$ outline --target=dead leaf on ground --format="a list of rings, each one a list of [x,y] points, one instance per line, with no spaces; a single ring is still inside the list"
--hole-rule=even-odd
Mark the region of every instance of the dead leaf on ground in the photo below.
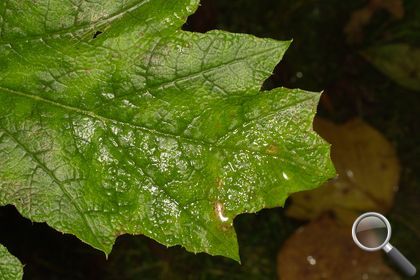
[[[286,211],[287,215],[299,219],[314,219],[326,212],[333,212],[341,222],[351,224],[360,213],[366,211],[376,211],[384,213],[388,211],[392,205],[399,180],[400,169],[395,149],[390,142],[385,139],[383,135],[360,119],[353,120],[343,125],[337,125],[324,119],[319,118],[314,121],[314,129],[327,141],[332,144],[331,149],[331,157],[338,173],[338,177],[313,190],[296,193],[290,197],[291,204]]]
[[[382,252],[366,252],[357,247],[354,243],[351,236],[351,226],[340,226],[332,219],[324,217],[298,229],[284,244],[278,255],[277,267],[279,279],[284,280],[304,279],[309,280],[331,279],[350,280],[358,279],[381,280],[393,280],[400,279],[399,275],[386,265],[383,259]]]
[[[376,12],[383,10],[387,11],[391,16],[395,20],[400,19],[404,17],[404,6],[402,0],[370,0],[368,4],[362,8],[357,10],[352,13],[350,19],[346,25],[344,29],[347,39],[348,43],[358,43],[362,41],[363,37],[363,28],[369,24]]]

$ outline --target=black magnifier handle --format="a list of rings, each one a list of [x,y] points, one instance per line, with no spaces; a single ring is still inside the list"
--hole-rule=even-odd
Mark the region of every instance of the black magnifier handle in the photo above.
[[[388,247],[389,248],[384,248],[387,254],[390,258],[400,269],[405,275],[410,276],[414,276],[416,273],[416,269],[412,263],[397,249],[389,244],[388,244],[384,247]]]

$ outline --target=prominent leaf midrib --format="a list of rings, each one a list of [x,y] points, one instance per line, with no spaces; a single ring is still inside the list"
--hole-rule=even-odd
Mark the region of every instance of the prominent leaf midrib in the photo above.
[[[101,18],[94,22],[88,22],[51,32],[46,33],[38,35],[28,36],[23,37],[13,38],[13,43],[23,42],[27,42],[36,41],[40,39],[49,39],[54,38],[54,36],[74,35],[74,33],[87,30],[92,30],[92,29],[108,25],[112,23],[115,20],[122,17],[127,13],[131,12],[139,8],[152,0],[141,0],[121,10],[109,15],[105,18]],[[0,45],[5,45],[11,43],[4,40],[0,40]],[[4,27],[2,24],[0,31],[0,37],[4,36],[3,32]],[[5,1],[5,6],[7,5],[7,1]],[[5,13],[7,7],[5,7]],[[4,25],[5,20],[3,20]]]
[[[211,81],[204,75],[221,69],[222,68],[228,67],[236,64],[245,61],[250,58],[256,58],[279,48],[277,46],[269,48],[260,51],[249,55],[237,57],[222,63],[217,64],[207,68],[202,68],[195,72],[192,72],[182,76],[178,76],[177,78],[156,83],[151,83],[147,84],[147,91],[160,90],[166,89],[173,86],[178,87],[177,82],[184,82],[195,79],[201,76],[208,82],[213,83],[213,81]],[[229,97],[239,97],[237,96],[243,97],[243,95],[235,94],[229,94]],[[12,48],[17,55],[21,56],[21,55]],[[127,96],[124,95],[120,97]],[[130,60],[134,61],[133,59]]]
[[[139,125],[130,123],[112,118],[106,117],[90,111],[71,106],[30,94],[19,91],[14,90],[0,86],[0,90],[1,90],[10,94],[15,95],[51,105],[55,107],[78,113],[84,115],[88,116],[92,118],[97,119],[105,123],[109,122],[114,123],[125,125],[138,129],[149,134],[156,135],[167,138],[172,139],[177,139],[197,145],[208,146],[206,147],[221,149],[239,151],[244,151],[251,154],[258,154],[271,157],[275,159],[280,159],[280,158],[272,154],[258,150],[254,150],[235,147],[236,146],[221,145],[217,145],[217,141],[215,142],[211,142],[203,140],[199,140],[194,138],[190,138],[183,136],[160,131],[156,129],[153,129]],[[296,102],[290,103],[278,109],[278,111],[284,110],[295,105],[311,100],[314,97],[310,97]],[[267,116],[272,115],[278,113],[277,112],[270,112]],[[266,116],[263,116],[257,119],[263,119]],[[253,118],[250,122],[255,121]]]
[[[91,233],[95,240],[98,245],[101,244],[97,238],[95,233],[89,220],[75,200],[64,185],[46,165],[34,154],[9,131],[3,127],[0,127],[9,138],[14,142],[28,155],[32,158],[35,162],[59,187],[62,192],[67,198],[74,207],[81,218]]]

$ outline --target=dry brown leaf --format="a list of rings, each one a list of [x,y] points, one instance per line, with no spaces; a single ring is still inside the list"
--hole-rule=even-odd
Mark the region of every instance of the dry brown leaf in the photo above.
[[[361,120],[355,119],[343,125],[337,125],[329,121],[318,118],[314,124],[314,129],[325,139],[332,144],[331,151],[331,157],[338,173],[338,177],[313,190],[296,193],[291,196],[291,203],[286,212],[288,216],[300,219],[315,219],[325,212],[332,212],[343,222],[351,224],[356,216],[365,211],[376,211],[384,213],[388,211],[392,205],[399,179],[400,169],[396,153],[394,147],[376,130]]]
[[[383,260],[382,252],[367,252],[362,250],[355,245],[351,236],[351,226],[339,226],[330,218],[324,217],[298,229],[284,244],[278,255],[277,267],[279,279],[284,280],[295,280],[300,279],[311,280],[330,279],[351,280],[358,279],[381,280],[395,280],[400,279],[399,275],[386,265]]]
[[[347,37],[347,41],[350,43],[357,43],[363,40],[363,28],[369,24],[372,18],[377,11],[384,10],[390,14],[393,19],[400,19],[404,17],[404,6],[402,0],[370,0],[368,4],[362,8],[357,10],[352,13],[350,19],[346,25],[344,31]]]

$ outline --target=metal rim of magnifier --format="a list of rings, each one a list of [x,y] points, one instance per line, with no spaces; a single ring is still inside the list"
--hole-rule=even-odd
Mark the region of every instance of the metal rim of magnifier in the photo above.
[[[368,212],[361,215],[357,218],[353,224],[352,229],[352,236],[355,243],[362,249],[368,251],[376,251],[381,249],[386,245],[388,244],[391,237],[391,226],[388,220],[382,215],[378,213],[374,212]],[[387,228],[387,236],[385,240],[380,246],[373,248],[367,247],[360,243],[356,235],[356,229],[360,221],[368,216],[372,216],[378,218],[384,222]]]

